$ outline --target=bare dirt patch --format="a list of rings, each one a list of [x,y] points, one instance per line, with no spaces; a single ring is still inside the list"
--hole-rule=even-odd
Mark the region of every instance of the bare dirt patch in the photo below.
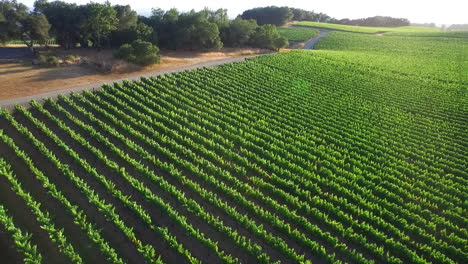
[[[75,65],[67,65],[54,68],[48,68],[31,65],[31,61],[0,63],[0,100],[16,98],[60,90],[78,86],[130,77],[184,66],[188,66],[204,62],[228,58],[238,57],[264,53],[268,52],[260,49],[222,49],[218,51],[205,52],[187,51],[161,51],[162,58],[160,64],[146,67],[141,67],[124,63],[116,64],[109,49],[99,52],[89,49],[76,49],[74,50],[57,50],[56,54],[63,57],[69,54],[80,56],[84,60],[88,60],[94,62],[89,64]],[[108,63],[113,65],[111,72],[102,72],[96,69],[96,63]]]
[[[285,25],[279,27],[290,27],[300,22],[301,21],[297,21],[293,20],[295,21],[290,21],[285,24]]]

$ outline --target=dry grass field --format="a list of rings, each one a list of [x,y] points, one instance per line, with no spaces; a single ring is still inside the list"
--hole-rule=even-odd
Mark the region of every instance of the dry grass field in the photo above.
[[[101,72],[88,65],[70,65],[53,68],[34,66],[29,62],[0,63],[0,100],[16,98],[54,91],[60,90],[93,83],[125,78],[184,66],[188,66],[204,62],[228,58],[264,53],[266,51],[259,49],[223,49],[219,51],[204,52],[184,51],[162,51],[161,64],[143,67],[121,63],[110,72]],[[100,63],[115,63],[111,51],[106,50],[98,53],[94,50],[82,50],[79,49],[70,51],[57,51],[58,56],[69,54],[77,55],[86,60],[90,60]]]

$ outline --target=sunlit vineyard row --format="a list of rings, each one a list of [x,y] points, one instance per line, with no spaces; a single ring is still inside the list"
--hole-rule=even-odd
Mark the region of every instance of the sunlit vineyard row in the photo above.
[[[211,263],[466,263],[468,257],[468,99],[466,79],[446,73],[442,63],[439,69],[424,68],[425,72],[405,72],[389,67],[353,48],[354,39],[332,34],[333,44],[326,39],[318,43],[319,51],[295,51],[256,57],[242,62],[108,85],[97,91],[64,96],[41,103],[32,101],[28,107],[18,106],[12,111],[1,110],[0,116],[0,241],[8,246],[2,247],[1,257],[9,263]],[[392,43],[382,42],[382,47],[391,55]],[[390,42],[393,37],[374,36]]]

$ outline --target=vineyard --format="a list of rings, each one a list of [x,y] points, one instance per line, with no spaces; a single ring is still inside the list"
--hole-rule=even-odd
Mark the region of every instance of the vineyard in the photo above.
[[[33,45],[57,45],[57,41],[54,39],[50,39],[43,42],[33,41]],[[24,42],[21,40],[13,40],[8,42],[7,43],[7,44],[14,45],[24,45]]]
[[[420,33],[424,32],[428,33],[433,32],[440,32],[440,29],[417,27],[408,26],[396,27],[370,27],[360,26],[344,25],[327,23],[307,21],[301,21],[301,22],[294,24],[298,26],[303,26],[317,28],[321,28],[352,32],[363,33],[370,33],[397,32],[416,32]]]
[[[468,76],[462,72],[468,66],[462,57],[448,64],[466,49],[466,40],[428,39],[335,32],[319,42],[317,51],[300,50],[256,57],[242,62],[108,85],[95,92],[85,92],[39,103],[32,100],[29,107],[18,106],[12,111],[1,110],[0,115],[0,257],[4,263],[400,263],[467,263],[468,253]],[[409,66],[397,67],[407,57]],[[439,64],[421,65],[437,60]]]
[[[359,67],[370,67],[376,70],[380,70],[383,74],[387,74],[386,72],[398,73],[400,75],[411,75],[425,82],[435,81],[434,86],[439,84],[436,82],[450,83],[454,83],[453,90],[459,90],[460,89],[465,91],[468,83],[468,38],[452,37],[388,36],[387,35],[381,36],[343,32],[333,32],[318,43],[314,48],[321,50],[319,52],[335,59],[359,65]],[[450,32],[445,32],[450,36]],[[417,35],[420,33],[413,33]]]
[[[402,31],[398,32],[391,32],[385,33],[385,35],[390,36],[399,36],[420,37],[435,37],[454,38],[468,38],[468,31],[456,31],[426,32],[423,31],[419,32],[405,32]]]
[[[305,41],[310,39],[316,36],[319,32],[319,31],[314,29],[293,27],[283,28],[282,29],[281,27],[277,29],[281,36],[285,37],[289,41],[297,41],[295,42]]]

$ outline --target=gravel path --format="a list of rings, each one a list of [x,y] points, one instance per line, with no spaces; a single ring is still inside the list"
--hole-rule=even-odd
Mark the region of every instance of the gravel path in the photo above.
[[[319,35],[318,35],[312,39],[312,40],[305,44],[304,48],[302,49],[313,49],[315,44],[322,38],[329,34],[331,32],[335,30],[319,29],[320,31]]]
[[[170,69],[154,72],[149,73],[116,80],[96,83],[60,90],[29,96],[23,97],[4,100],[0,100],[0,108],[12,109],[14,105],[19,104],[25,106],[32,100],[40,101],[44,99],[51,98],[55,98],[61,94],[66,95],[74,92],[78,92],[86,90],[93,90],[100,89],[103,84],[117,82],[121,82],[124,80],[136,80],[142,77],[146,77],[157,76],[163,74],[178,72],[194,69],[202,67],[215,67],[225,63],[240,62],[246,59],[263,55],[261,54],[257,55],[253,55],[231,58],[227,58],[209,61],[186,66],[178,67]]]

